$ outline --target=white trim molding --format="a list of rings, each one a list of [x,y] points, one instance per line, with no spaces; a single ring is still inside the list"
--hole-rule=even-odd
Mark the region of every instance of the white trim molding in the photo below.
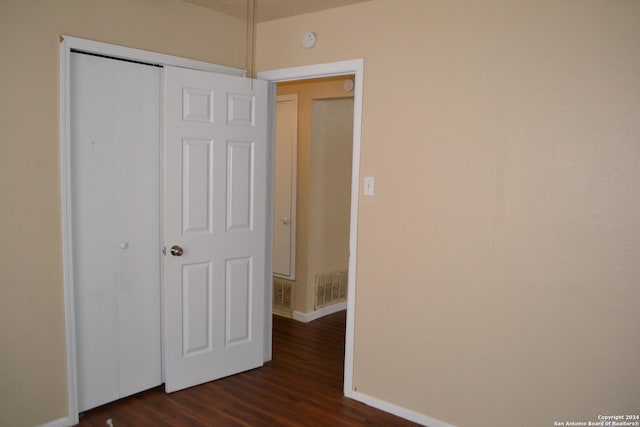
[[[264,279],[265,283],[264,313],[265,317],[264,322],[264,363],[272,360],[272,338],[273,319],[271,315],[273,311],[273,229],[274,199],[274,176],[273,172],[275,168],[275,122],[276,100],[276,88],[274,84],[268,84],[267,135],[267,195],[267,212],[266,225],[267,237],[265,241],[266,266]]]
[[[60,115],[59,119],[60,135],[60,167],[63,269],[67,366],[68,417],[45,425],[49,427],[56,427],[62,425],[75,425],[79,423],[77,390],[77,370],[75,332],[74,286],[73,270],[71,178],[70,147],[70,85],[71,81],[70,68],[70,56],[72,51],[82,52],[162,66],[167,65],[238,76],[247,75],[244,70],[152,52],[62,35],[60,39],[60,66],[59,70],[60,100]]]
[[[317,78],[322,78],[362,73],[364,62],[363,58],[362,59],[349,60],[328,63],[294,67],[282,69],[265,71],[258,72],[257,77],[260,79],[269,80],[273,82],[281,82]],[[356,83],[354,90],[358,87]]]
[[[361,126],[362,120],[364,59],[355,59],[344,61],[258,72],[257,77],[275,83],[279,82],[345,75],[354,75],[355,84],[354,89],[353,145],[351,195],[348,280],[347,295],[347,315],[345,341],[344,383],[343,388],[344,394],[348,397],[353,391],[353,362],[354,342],[356,279],[357,237],[359,187],[360,175]],[[272,292],[272,282],[268,282],[267,292]],[[272,339],[270,334],[266,339]]]
[[[293,319],[302,322],[307,323],[328,315],[342,311],[347,309],[347,302],[340,302],[342,303],[333,304],[319,309],[311,312],[305,313],[297,311],[293,311]]]
[[[425,426],[434,427],[456,427],[455,425],[447,423],[441,420],[401,407],[379,399],[369,396],[365,394],[353,391],[348,397],[370,406],[395,415],[408,420]]]
[[[95,41],[63,35],[61,37],[61,44],[68,46],[69,50],[107,56],[113,58],[136,61],[154,65],[169,66],[173,66],[230,75],[240,76],[244,77],[247,74],[245,70],[183,58],[165,54],[137,49]]]

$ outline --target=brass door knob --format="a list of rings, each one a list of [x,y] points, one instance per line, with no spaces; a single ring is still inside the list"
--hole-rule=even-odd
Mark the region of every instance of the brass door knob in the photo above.
[[[171,247],[170,252],[173,256],[182,256],[183,254],[183,250],[180,246],[176,245],[175,245]]]

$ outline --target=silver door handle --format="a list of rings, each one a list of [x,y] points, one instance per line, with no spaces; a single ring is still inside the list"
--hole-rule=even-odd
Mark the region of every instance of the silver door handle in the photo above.
[[[171,247],[170,252],[173,256],[182,256],[183,254],[183,250],[180,246],[176,245],[175,245]]]
[[[286,218],[281,218],[280,220],[281,224],[285,225],[289,225],[291,223],[290,219],[285,217]]]

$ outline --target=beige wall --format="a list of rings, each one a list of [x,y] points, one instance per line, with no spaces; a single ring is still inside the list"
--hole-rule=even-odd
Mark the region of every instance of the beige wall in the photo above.
[[[487,1],[376,0],[367,3],[260,24],[257,31],[257,70],[263,70],[357,58],[365,59],[361,174],[376,176],[376,197],[360,198],[358,241],[354,384],[357,391],[460,426],[550,426],[554,420],[594,420],[598,414],[637,413],[640,393],[640,311],[637,304],[640,299],[640,51],[640,1],[565,0]],[[319,40],[313,49],[303,49],[300,38],[307,31],[315,31]]]
[[[311,192],[311,107],[313,99],[323,99],[343,97],[353,97],[353,92],[344,91],[343,84],[345,77],[286,83],[278,84],[277,95],[298,94],[298,157],[297,169],[296,248],[296,275],[294,295],[295,299],[294,310],[305,313],[314,311],[314,281],[315,273],[309,269],[310,256],[309,251],[315,249],[310,247],[310,235],[318,230],[310,222]]]
[[[309,302],[314,309],[318,308],[315,303],[315,283],[316,275],[348,270],[352,167],[354,98],[348,98],[318,99],[312,101],[310,191],[308,261],[308,281],[313,291]]]
[[[0,258],[0,426],[31,426],[67,416],[67,398],[61,239],[58,116],[58,79],[59,35],[63,34],[187,57],[241,68],[245,60],[245,28],[243,22],[176,0],[28,0],[1,0],[0,5],[0,56],[2,60],[0,87],[0,239],[3,246]]]
[[[413,0],[375,0],[368,3],[261,24],[258,29],[257,66],[260,70],[362,57],[366,60],[361,174],[376,176],[376,197],[360,199],[354,384],[358,391],[461,426],[551,425],[553,420],[592,419],[599,413],[637,413],[637,397],[640,393],[640,309],[640,267],[636,261],[640,248],[640,111],[640,3],[635,0],[471,1],[462,6],[450,1]],[[234,66],[244,65],[244,26],[239,22],[175,0],[29,0],[0,1],[0,52],[3,62],[0,84],[0,282],[0,425],[27,426],[67,416],[62,272],[61,265],[58,115],[58,37],[60,33]],[[318,45],[309,51],[300,46],[301,35],[311,29],[318,34]]]

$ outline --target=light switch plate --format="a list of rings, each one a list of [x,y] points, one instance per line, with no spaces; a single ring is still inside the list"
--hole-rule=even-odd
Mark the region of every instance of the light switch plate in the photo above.
[[[364,189],[363,194],[366,196],[373,196],[375,193],[374,184],[375,186],[374,177],[364,177]]]

